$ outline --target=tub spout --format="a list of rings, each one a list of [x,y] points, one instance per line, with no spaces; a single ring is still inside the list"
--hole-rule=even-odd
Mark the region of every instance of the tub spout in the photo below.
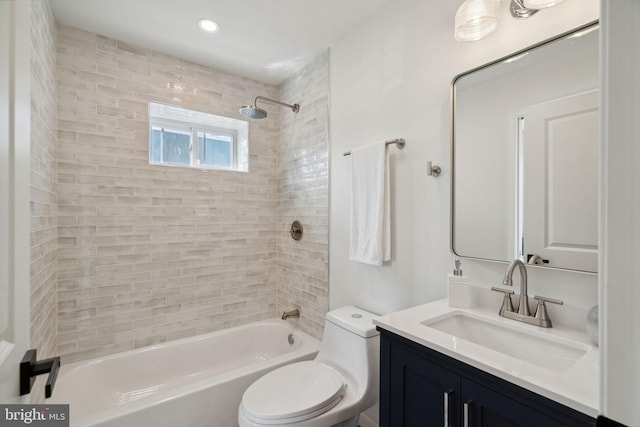
[[[283,312],[282,316],[282,320],[286,320],[287,318],[292,317],[298,318],[300,317],[300,313],[299,309],[293,309],[295,310],[287,311]]]

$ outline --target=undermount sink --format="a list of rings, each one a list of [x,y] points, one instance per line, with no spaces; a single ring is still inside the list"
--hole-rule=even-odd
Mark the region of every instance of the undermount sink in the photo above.
[[[533,333],[523,328],[483,319],[461,312],[453,312],[446,315],[420,322],[425,326],[504,354],[546,369],[559,372],[564,372],[573,366],[589,350],[584,346],[563,341],[561,338]]]

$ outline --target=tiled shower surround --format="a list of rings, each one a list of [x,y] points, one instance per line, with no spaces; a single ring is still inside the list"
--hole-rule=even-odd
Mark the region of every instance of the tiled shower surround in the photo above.
[[[31,212],[30,249],[30,296],[31,300],[30,319],[31,348],[36,348],[40,359],[54,356],[56,351],[56,271],[57,227],[56,207],[57,203],[55,157],[57,107],[56,102],[56,28],[52,13],[47,1],[32,1],[32,16],[31,39],[33,47],[31,58],[32,73],[31,78],[31,169],[30,173],[31,187],[30,202]],[[32,398],[34,402],[42,401],[44,397],[45,376],[39,376],[32,390]]]
[[[281,308],[302,306],[300,328],[320,339],[323,330],[324,318],[328,308],[328,115],[328,94],[329,52],[327,51],[279,86],[280,98],[291,104],[297,102],[301,104],[301,110],[296,114],[281,109],[278,151],[278,200],[277,207],[278,303]],[[289,231],[293,220],[300,220],[304,226],[303,238],[298,241],[291,239]]]
[[[302,309],[300,327],[319,337],[318,317],[327,311],[327,146],[324,127],[314,136],[304,123],[327,122],[327,109],[319,108],[320,118],[267,106],[268,119],[250,122],[249,173],[148,165],[148,104],[150,100],[239,119],[238,108],[259,95],[278,98],[278,88],[66,26],[58,26],[58,141],[57,145],[58,233],[58,351],[67,362],[121,351],[275,316],[294,304]],[[307,68],[283,84],[283,93],[294,98],[308,111],[327,98],[326,55],[316,77]],[[289,264],[290,249],[278,248],[282,236],[289,233],[282,219],[307,214],[312,221],[309,236],[300,241],[295,264]],[[307,151],[323,156],[322,166],[312,178],[297,162],[306,162]],[[290,203],[291,198],[303,198],[307,187],[318,195],[307,203]],[[301,75],[310,77],[308,82],[299,81]],[[295,290],[290,281],[300,281]]]

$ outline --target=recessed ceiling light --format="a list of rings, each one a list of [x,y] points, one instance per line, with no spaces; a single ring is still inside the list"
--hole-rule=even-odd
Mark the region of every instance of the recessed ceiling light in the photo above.
[[[200,28],[204,31],[213,33],[214,32],[218,31],[219,27],[217,23],[214,21],[208,18],[202,18],[198,20],[198,24]]]

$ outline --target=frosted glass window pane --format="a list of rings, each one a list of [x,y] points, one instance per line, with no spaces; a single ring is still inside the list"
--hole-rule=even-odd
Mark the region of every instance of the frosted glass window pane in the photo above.
[[[211,135],[213,134],[198,133],[198,160],[201,165],[220,168],[233,168],[233,141],[230,137]]]
[[[163,157],[164,163],[183,165],[190,165],[190,135],[186,134],[174,133],[165,130],[163,133]]]
[[[152,162],[158,163],[162,161],[162,154],[161,133],[160,129],[152,129],[151,146],[151,154],[150,158]]]

